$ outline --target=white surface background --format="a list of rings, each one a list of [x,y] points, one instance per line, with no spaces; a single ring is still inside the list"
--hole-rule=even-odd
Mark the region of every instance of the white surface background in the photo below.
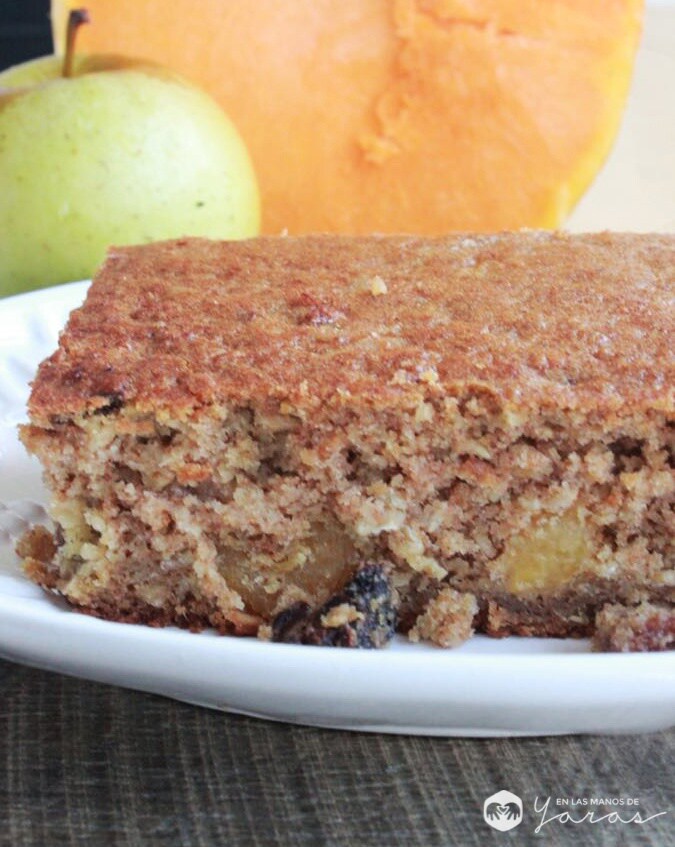
[[[630,231],[675,231],[675,1],[648,4],[642,39],[638,54],[629,98],[619,134],[610,156],[594,182],[573,213],[566,228],[576,231],[607,229]]]

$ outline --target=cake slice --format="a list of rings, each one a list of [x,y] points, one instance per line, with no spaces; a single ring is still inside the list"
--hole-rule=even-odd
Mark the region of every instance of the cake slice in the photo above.
[[[80,308],[73,312],[55,353],[40,365],[21,438],[43,466],[56,531],[34,530],[20,544],[29,576],[83,611],[114,620],[176,625],[309,643],[380,647],[396,629],[438,644],[455,645],[476,630],[493,635],[593,636],[597,617],[652,604],[650,638],[640,638],[636,613],[627,645],[669,646],[673,619],[673,309],[675,236],[601,234],[573,235],[527,232],[438,238],[308,236],[221,242],[188,239],[112,250]]]

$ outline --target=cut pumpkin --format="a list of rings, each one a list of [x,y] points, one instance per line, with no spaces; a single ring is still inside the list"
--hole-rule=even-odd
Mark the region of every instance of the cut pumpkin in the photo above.
[[[82,51],[120,53],[151,59],[175,68],[214,95],[237,125],[250,150],[261,185],[264,232],[412,232],[433,234],[456,230],[494,230],[527,227],[555,227],[562,223],[601,166],[617,132],[628,89],[641,26],[642,0],[340,0],[265,0],[225,3],[219,0],[85,0],[93,22],[79,34]],[[62,50],[67,9],[81,5],[81,0],[52,0],[52,20],[57,51]]]

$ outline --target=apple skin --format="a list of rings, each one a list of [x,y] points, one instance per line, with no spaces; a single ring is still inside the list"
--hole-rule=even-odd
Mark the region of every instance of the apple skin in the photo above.
[[[72,77],[62,78],[60,58],[49,56],[16,66],[0,74],[0,296],[91,276],[110,245],[139,243],[188,235],[232,239],[254,236],[259,232],[260,210],[257,182],[247,150],[235,127],[212,98],[165,68],[114,56],[76,57]]]

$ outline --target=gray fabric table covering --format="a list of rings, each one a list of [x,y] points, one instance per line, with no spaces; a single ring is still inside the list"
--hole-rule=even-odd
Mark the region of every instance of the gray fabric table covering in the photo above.
[[[317,847],[475,845],[675,845],[674,763],[675,731],[637,736],[470,740],[360,734],[284,725],[224,714],[148,695],[0,662],[0,742],[1,746],[0,845],[11,847],[66,845],[176,845],[180,847],[290,845]],[[549,823],[538,836],[532,832],[539,820],[530,811],[536,796],[637,796],[645,812],[670,811],[644,825]],[[491,830],[482,819],[482,805],[487,796],[505,787],[522,797],[527,813],[520,827],[505,834]]]

